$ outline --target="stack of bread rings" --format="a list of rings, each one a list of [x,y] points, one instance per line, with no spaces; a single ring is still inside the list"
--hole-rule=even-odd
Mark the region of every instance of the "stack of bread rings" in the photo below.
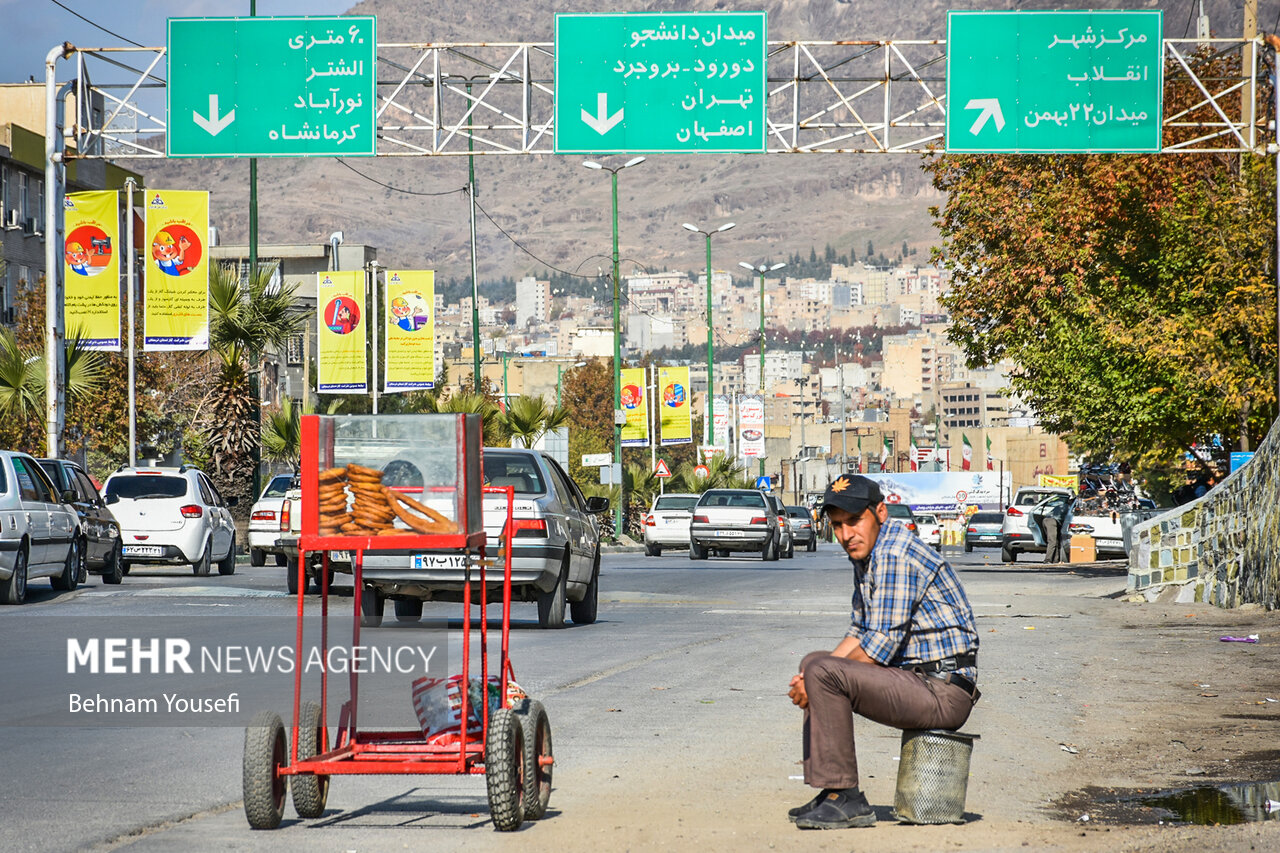
[[[346,466],[346,483],[353,499],[351,510],[353,520],[341,527],[341,532],[348,535],[373,535],[394,531],[395,514],[384,496],[384,489],[381,483],[383,474],[381,470],[351,463]]]
[[[319,534],[323,536],[338,535],[361,536],[402,534],[409,532],[428,534],[452,534],[458,531],[458,525],[439,512],[382,484],[383,471],[352,463],[345,466],[322,470],[318,476]],[[394,526],[397,517],[408,527],[408,531]]]
[[[319,530],[319,535],[339,535],[342,531],[342,527],[353,520],[352,514],[348,511],[345,487],[346,468],[339,467],[322,470],[318,476]]]

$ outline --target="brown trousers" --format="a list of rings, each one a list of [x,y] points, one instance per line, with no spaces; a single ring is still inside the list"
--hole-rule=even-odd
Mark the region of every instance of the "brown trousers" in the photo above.
[[[852,788],[859,784],[852,713],[856,713],[878,723],[904,729],[958,729],[967,719],[974,703],[966,690],[935,677],[918,674],[913,671],[858,662],[833,656],[828,652],[815,652],[806,656],[801,665],[809,705],[805,712],[803,731],[803,760],[805,783],[816,788]]]

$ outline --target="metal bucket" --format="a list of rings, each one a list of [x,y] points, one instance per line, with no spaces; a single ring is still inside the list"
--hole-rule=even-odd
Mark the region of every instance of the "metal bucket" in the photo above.
[[[902,734],[900,760],[893,813],[897,820],[913,824],[929,824],[964,823],[964,809],[973,743],[979,735],[947,730],[904,730]]]

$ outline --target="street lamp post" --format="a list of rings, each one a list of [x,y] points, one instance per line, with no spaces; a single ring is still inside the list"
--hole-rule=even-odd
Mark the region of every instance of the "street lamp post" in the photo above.
[[[713,231],[704,231],[689,223],[683,223],[682,227],[691,232],[701,234],[705,237],[706,255],[707,363],[707,432],[714,435],[714,379],[713,356],[712,289],[711,238],[713,234],[724,232],[735,227],[736,223],[728,222]],[[704,440],[710,445],[710,436],[704,435]]]
[[[765,388],[765,278],[766,273],[775,271],[784,267],[786,263],[778,263],[768,267],[764,263],[753,265],[746,262],[739,262],[739,266],[759,274],[760,278],[759,321],[759,345],[760,349],[759,358],[759,389],[761,393],[762,407]],[[762,456],[759,460],[759,476],[763,477],[765,473],[765,464]]]
[[[608,171],[611,176],[612,226],[613,329],[614,349],[613,367],[614,403],[614,470],[621,472],[621,427],[617,414],[621,407],[621,378],[620,293],[618,214],[618,171],[643,163],[646,157],[634,157],[619,167],[611,168],[590,160],[582,162],[585,168]],[[619,475],[619,500],[615,512],[615,535],[621,536],[624,531],[624,514],[625,492]]]

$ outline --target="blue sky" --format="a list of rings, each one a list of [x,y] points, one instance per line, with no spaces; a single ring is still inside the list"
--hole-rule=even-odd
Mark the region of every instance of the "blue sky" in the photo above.
[[[116,47],[128,44],[77,18],[50,0],[0,0],[0,83],[22,82],[33,76],[43,82],[45,58],[51,48],[67,40],[79,47]],[[164,45],[166,36],[165,20],[169,17],[221,17],[248,16],[250,0],[59,0],[69,9],[118,35],[148,47]],[[257,15],[329,15],[341,13],[352,7],[356,0],[256,0]],[[58,79],[66,79],[68,73],[59,62]]]

